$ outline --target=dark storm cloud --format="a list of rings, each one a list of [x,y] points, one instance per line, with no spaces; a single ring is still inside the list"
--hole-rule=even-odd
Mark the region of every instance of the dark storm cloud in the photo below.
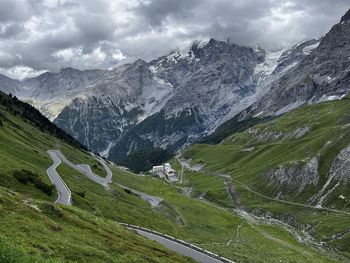
[[[167,19],[174,19],[178,20],[188,19],[192,15],[194,10],[200,5],[201,1],[199,0],[194,0],[190,1],[186,0],[155,0],[148,3],[142,3],[138,6],[134,10],[145,19],[145,21],[149,26],[158,28],[165,24]]]
[[[23,26],[16,23],[9,23],[7,24],[2,24],[0,27],[0,39],[2,38],[7,39],[15,37],[25,32],[24,28]]]
[[[18,22],[27,20],[31,15],[32,12],[30,4],[26,1],[18,0],[14,0],[10,1],[6,0],[2,0],[1,2],[0,0],[0,22],[9,22],[16,21]]]
[[[173,49],[188,45],[196,40],[212,38],[228,39],[232,42],[244,45],[260,45],[267,49],[275,49],[289,46],[298,40],[320,37],[330,29],[350,7],[349,0],[214,0],[71,0],[0,0],[0,72],[13,76],[20,77],[45,70],[57,71],[61,68],[70,66],[82,69],[93,68],[108,68],[140,58],[148,60],[166,53]]]

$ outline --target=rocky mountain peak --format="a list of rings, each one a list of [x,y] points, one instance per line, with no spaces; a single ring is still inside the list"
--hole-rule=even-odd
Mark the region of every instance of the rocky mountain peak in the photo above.
[[[67,68],[62,68],[60,72],[61,73],[65,73],[69,72],[78,71],[78,70],[71,67],[65,67]]]
[[[147,64],[144,60],[140,59],[137,59],[133,64],[135,67],[142,66],[148,65]]]
[[[350,22],[350,8],[342,17],[340,22],[342,23],[349,22]]]
[[[215,38],[210,38],[210,39],[207,45],[210,46],[214,46],[220,43],[226,43],[226,42],[214,39]]]

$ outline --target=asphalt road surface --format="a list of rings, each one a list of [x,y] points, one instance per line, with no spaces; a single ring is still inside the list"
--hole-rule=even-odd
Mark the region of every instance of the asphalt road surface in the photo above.
[[[147,238],[155,241],[163,245],[169,249],[182,255],[190,257],[199,262],[206,263],[222,263],[223,261],[218,260],[191,248],[176,242],[164,237],[138,229],[130,228],[128,228],[135,231],[139,234]]]
[[[112,172],[107,165],[103,159],[98,156],[97,156],[93,154],[91,155],[100,162],[100,163],[104,168],[107,174],[105,178],[106,181],[108,182],[112,182],[112,178],[113,174]]]
[[[57,190],[58,196],[58,197],[55,202],[55,203],[67,205],[71,205],[72,203],[71,192],[70,190],[59,175],[56,170],[56,168],[60,165],[61,161],[61,160],[55,151],[48,151],[48,153],[52,159],[54,163],[47,169],[47,173],[51,181],[55,186]]]
[[[98,184],[99,184],[106,187],[108,186],[108,181],[104,178],[101,177],[97,175],[92,172],[90,166],[86,164],[75,164],[67,159],[59,150],[55,150],[52,152],[55,152],[60,159],[69,166],[74,169],[83,174],[91,180]]]

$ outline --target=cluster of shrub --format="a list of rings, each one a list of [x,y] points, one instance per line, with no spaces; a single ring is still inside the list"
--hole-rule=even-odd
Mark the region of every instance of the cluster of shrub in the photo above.
[[[79,192],[75,192],[77,195],[83,198],[85,198],[86,194],[86,192],[85,191],[81,191]]]
[[[74,146],[87,150],[86,147],[76,140],[70,135],[58,127],[44,116],[36,109],[31,105],[27,103],[21,101],[11,94],[8,95],[0,91],[0,105],[4,106],[7,111],[11,112],[14,116],[19,116],[25,121],[30,123],[38,128],[42,131],[46,132],[60,139],[61,139]],[[2,122],[0,117],[0,127]]]
[[[53,186],[46,183],[41,180],[39,176],[31,171],[30,171],[23,169],[21,170],[16,170],[13,172],[13,176],[21,183],[27,185],[30,183],[31,183],[38,189],[42,191],[48,195],[51,196],[53,191]]]

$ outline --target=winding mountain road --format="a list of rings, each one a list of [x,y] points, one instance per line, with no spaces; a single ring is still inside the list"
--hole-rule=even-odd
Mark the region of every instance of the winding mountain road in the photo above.
[[[61,164],[61,160],[60,158],[55,151],[47,151],[54,163],[47,169],[47,173],[51,181],[55,186],[57,190],[58,196],[58,197],[55,202],[56,203],[58,204],[71,205],[72,203],[71,191],[70,190],[63,180],[59,175],[56,170],[57,167]]]
[[[69,166],[74,169],[83,174],[91,180],[98,184],[103,185],[101,186],[107,187],[111,180],[108,180],[108,178],[104,178],[99,176],[92,172],[92,171],[89,165],[85,164],[75,164],[67,159],[59,150],[53,150],[62,161]]]
[[[107,175],[106,174],[105,180],[108,182],[112,182],[112,178],[113,174],[111,170],[109,168],[105,162],[101,157],[97,156],[96,155],[92,153],[91,155],[96,159],[98,160],[100,164],[104,167],[105,170]]]
[[[93,154],[91,155],[98,160],[105,169],[107,176],[103,178],[93,173],[90,166],[86,164],[75,164],[70,161],[58,150],[49,150],[48,152],[54,163],[47,169],[47,173],[51,181],[55,186],[58,193],[58,197],[55,203],[68,205],[72,204],[71,192],[55,169],[60,165],[62,161],[72,168],[80,172],[85,175],[90,179],[95,182],[106,187],[112,182],[113,173],[103,159]],[[137,226],[121,223],[119,223],[128,229],[135,231],[140,235],[157,242],[163,245],[169,249],[182,255],[190,257],[199,262],[204,263],[215,263],[226,262],[230,263],[233,262],[196,246],[186,242],[164,234]],[[114,184],[137,195],[148,202],[153,206],[157,206],[163,199],[145,194],[117,183]]]
[[[72,168],[83,174],[87,177],[94,182],[103,186],[107,188],[111,182],[112,184],[112,179],[113,173],[103,159],[99,157],[92,153],[91,154],[94,158],[98,160],[104,168],[106,172],[106,177],[101,177],[95,174],[91,169],[90,165],[86,164],[75,164],[67,159],[63,154],[63,153],[58,150],[51,150],[50,152],[57,156],[59,159]],[[152,207],[158,206],[163,200],[161,198],[149,195],[130,188],[121,184],[115,182],[115,184],[123,189],[128,191],[138,196],[142,199],[150,203]]]

